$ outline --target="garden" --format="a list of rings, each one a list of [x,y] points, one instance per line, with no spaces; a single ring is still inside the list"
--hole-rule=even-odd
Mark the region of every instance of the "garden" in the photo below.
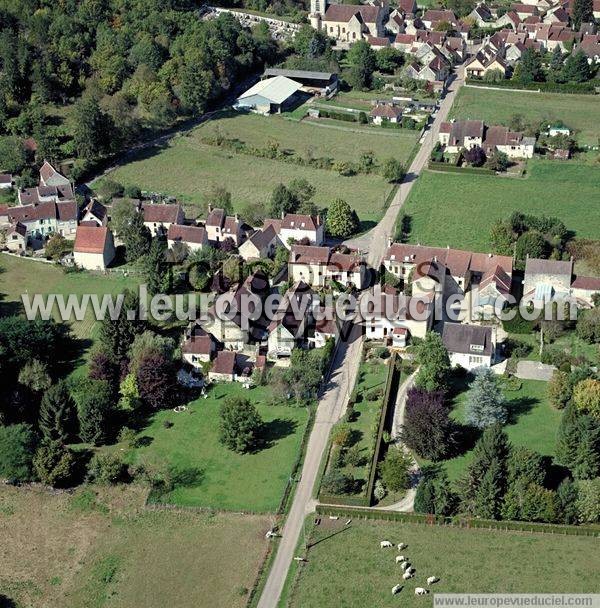
[[[187,404],[185,411],[161,410],[152,415],[147,423],[129,443],[118,443],[111,449],[123,453],[126,461],[132,465],[143,464],[147,467],[161,466],[174,471],[173,487],[164,492],[157,490],[151,496],[152,501],[178,505],[251,512],[276,512],[279,506],[299,455],[303,436],[308,423],[309,413],[306,407],[292,407],[287,404],[272,404],[271,394],[267,387],[257,387],[247,390],[239,383],[214,384],[206,398],[200,398]],[[225,400],[236,397],[247,398],[254,405],[265,426],[261,432],[262,445],[245,453],[234,452],[222,443],[219,437],[220,409]]]

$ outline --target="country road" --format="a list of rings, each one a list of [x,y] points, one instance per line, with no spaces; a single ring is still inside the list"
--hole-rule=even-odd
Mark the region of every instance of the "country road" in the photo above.
[[[281,594],[306,515],[314,511],[315,502],[312,497],[313,489],[331,429],[344,413],[350,392],[353,388],[358,370],[362,345],[361,327],[355,325],[349,340],[340,344],[332,368],[331,380],[319,402],[314,426],[310,436],[300,479],[282,534],[282,538],[258,604],[258,608],[277,608]],[[385,253],[388,238],[393,235],[397,216],[419,174],[426,166],[438,136],[440,125],[447,117],[456,95],[464,80],[460,72],[450,85],[433,122],[425,134],[419,149],[382,220],[368,233],[346,243],[368,253],[367,260],[371,267],[378,268]]]
[[[450,85],[433,122],[423,136],[423,141],[394,197],[381,221],[369,232],[357,238],[345,242],[348,246],[358,248],[368,253],[367,261],[374,268],[378,268],[387,248],[388,238],[393,236],[396,219],[421,171],[426,167],[432,150],[437,141],[441,123],[447,120],[448,115],[458,91],[465,82],[460,67],[457,75]]]

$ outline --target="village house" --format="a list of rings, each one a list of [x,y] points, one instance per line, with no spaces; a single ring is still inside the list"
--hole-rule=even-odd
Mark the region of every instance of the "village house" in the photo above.
[[[575,275],[573,261],[562,261],[531,258],[527,257],[523,285],[523,294],[522,301],[524,305],[542,309],[546,304],[554,302],[571,302],[580,308],[589,308],[593,306],[593,296],[600,292],[600,279],[590,277]]]
[[[150,231],[153,237],[165,235],[172,224],[182,224],[185,218],[183,208],[179,203],[173,204],[165,204],[141,203],[139,209],[143,216],[144,224]]]
[[[488,6],[484,3],[479,3],[467,16],[467,18],[472,20],[477,26],[482,28],[489,27],[494,20],[491,12]]]
[[[452,367],[459,366],[469,371],[482,367],[490,367],[494,361],[496,348],[495,327],[446,322],[443,327],[442,334],[442,339],[448,353]]]
[[[366,266],[363,258],[355,253],[346,254],[332,251],[327,247],[293,245],[291,249],[288,266],[288,275],[293,282],[303,281],[312,287],[324,287],[335,281],[343,287],[352,286],[360,290],[366,287],[368,278]]]
[[[535,150],[535,138],[526,136],[521,132],[513,132],[503,126],[494,126],[488,127],[481,121],[458,120],[460,121],[443,122],[440,126],[438,141],[444,147],[445,151],[451,154],[456,154],[464,149],[468,150],[476,146],[482,147],[488,157],[496,150],[506,154],[510,159],[519,159],[532,158]]]
[[[7,174],[3,173],[5,174],[0,174],[0,189],[4,190],[13,188],[13,177],[11,174]]]
[[[454,12],[450,10],[427,9],[421,18],[421,19],[426,29],[431,30],[435,29],[436,25],[440,23],[447,23],[451,25],[457,25],[458,20]]]
[[[115,250],[112,232],[107,226],[101,226],[81,225],[77,227],[73,253],[74,261],[77,266],[88,270],[105,270],[113,260],[115,256]]]
[[[335,315],[335,310],[327,310],[323,309],[320,317],[314,322],[312,341],[310,335],[308,340],[313,342],[315,348],[319,348],[324,347],[328,340],[334,340],[336,343],[340,335],[339,326],[340,322]]]
[[[76,202],[72,200],[59,202],[51,201],[17,205],[8,209],[8,219],[11,224],[21,223],[26,229],[27,241],[35,247],[41,246],[47,238],[53,234],[59,234],[68,239],[74,239],[77,228],[78,211]]]
[[[232,240],[235,246],[239,246],[245,238],[245,225],[237,214],[228,217],[223,209],[214,208],[209,204],[207,218],[205,222],[205,227],[207,235],[209,241],[216,243],[221,242],[228,238]]]
[[[80,223],[86,225],[106,226],[108,223],[108,214],[105,206],[95,199],[93,199],[87,204],[83,210],[83,214]]]
[[[468,150],[475,147],[480,147],[483,145],[484,131],[484,125],[483,121],[477,120],[461,120],[441,123],[438,138],[439,143],[444,146],[446,151],[451,154],[455,154],[464,149]]]
[[[183,360],[198,370],[204,370],[204,365],[212,360],[216,354],[219,345],[216,339],[209,333],[205,331],[196,320],[186,329],[181,347],[182,356]]]
[[[259,342],[265,339],[267,333],[266,328],[267,324],[262,316],[257,319],[248,318],[242,311],[244,301],[256,297],[263,301],[269,294],[270,290],[268,277],[260,271],[252,273],[241,285],[234,286],[228,293],[221,296],[219,309],[215,303],[208,311],[207,319],[198,321],[202,328],[211,335],[227,349],[232,350],[242,350],[246,344],[253,342]]]
[[[575,52],[582,51],[587,56],[589,64],[595,64],[600,63],[600,34],[585,34],[577,45],[575,45]]]
[[[25,252],[27,245],[27,230],[25,226],[19,222],[17,222],[7,227],[5,235],[5,245],[8,250],[14,253]]]
[[[176,243],[180,243],[186,246],[191,251],[195,251],[203,248],[209,246],[206,229],[201,226],[175,224],[171,224],[168,229],[167,234],[167,240],[169,248],[172,248]]]
[[[470,305],[482,307],[481,312],[488,312],[498,306],[503,307],[511,290],[513,261],[511,257],[465,251],[449,248],[441,248],[407,244],[394,243],[389,246],[383,260],[385,269],[404,283],[409,282],[412,286],[413,295],[426,294],[437,295],[446,298],[455,294],[472,296],[474,291],[477,297]]]
[[[503,77],[505,77],[507,72],[507,65],[505,61],[499,53],[493,54],[487,57],[483,52],[479,52],[465,62],[465,71],[467,78],[484,78],[489,73],[493,71],[499,74]]]
[[[307,283],[299,281],[290,288],[285,294],[267,329],[268,333],[267,346],[267,357],[271,360],[277,360],[281,358],[289,358],[294,348],[307,346],[308,329],[312,321],[312,314],[311,303],[314,294]]]
[[[257,230],[245,241],[239,247],[239,254],[246,262],[254,260],[272,258],[277,248],[284,245],[277,234],[273,225],[269,225],[263,230]]]
[[[231,351],[224,351],[226,350],[218,352],[208,373],[208,379],[212,382],[232,382],[238,380],[238,377],[241,372],[236,353]]]
[[[265,219],[263,226],[263,231],[270,226],[272,226],[282,243],[289,249],[293,243],[303,242],[312,245],[320,246],[324,241],[324,226],[320,215],[313,216],[302,214],[289,214],[282,215],[282,219]]]
[[[398,106],[390,104],[378,104],[373,107],[370,113],[371,118],[373,123],[379,125],[386,121],[393,123],[397,123],[401,121],[402,115],[402,109]]]
[[[406,347],[411,338],[423,339],[433,324],[433,298],[429,296],[408,297],[389,287],[383,290],[377,285],[375,291],[376,307],[365,316],[365,339],[382,340],[388,345],[400,348]]]

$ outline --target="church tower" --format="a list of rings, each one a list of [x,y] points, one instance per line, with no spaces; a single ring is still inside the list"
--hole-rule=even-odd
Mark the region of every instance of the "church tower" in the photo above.
[[[310,12],[309,16],[310,22],[313,28],[320,30],[321,28],[321,22],[324,15],[326,11],[327,5],[327,0],[310,0]]]

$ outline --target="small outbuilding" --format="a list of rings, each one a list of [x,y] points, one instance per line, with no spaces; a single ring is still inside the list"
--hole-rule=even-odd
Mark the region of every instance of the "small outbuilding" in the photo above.
[[[262,78],[271,78],[279,76],[283,76],[301,84],[304,89],[308,92],[313,92],[327,95],[337,90],[339,83],[337,73],[302,70],[297,70],[278,68],[267,68],[264,72]]]
[[[75,264],[80,267],[89,270],[105,270],[115,257],[115,250],[112,232],[105,226],[79,225],[77,229],[73,251]]]
[[[244,93],[240,95],[234,105],[234,108],[238,110],[247,110],[263,114],[278,113],[293,105],[298,91],[303,87],[300,83],[284,76],[276,76],[258,82]]]

